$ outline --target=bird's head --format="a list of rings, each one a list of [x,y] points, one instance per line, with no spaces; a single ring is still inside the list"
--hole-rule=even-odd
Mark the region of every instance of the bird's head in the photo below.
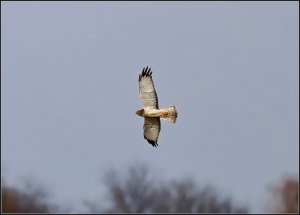
[[[140,116],[143,116],[144,110],[145,109],[141,109],[141,110],[136,111],[136,114]]]

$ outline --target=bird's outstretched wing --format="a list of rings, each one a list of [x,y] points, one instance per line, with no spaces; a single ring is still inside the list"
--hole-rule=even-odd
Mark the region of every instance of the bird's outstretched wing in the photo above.
[[[156,147],[158,146],[157,142],[161,128],[160,119],[159,117],[144,117],[144,137],[151,145]]]
[[[144,108],[151,109],[157,109],[159,108],[157,95],[152,77],[152,73],[151,68],[147,66],[143,68],[142,72],[139,76],[139,92],[141,101],[144,107]],[[153,146],[157,147],[158,145],[157,143],[159,135],[161,129],[160,118],[158,117],[144,117],[144,138]]]
[[[157,94],[155,90],[154,83],[152,77],[152,73],[151,68],[147,66],[146,68],[143,68],[142,72],[139,76],[139,90],[140,98],[144,107],[156,109],[158,109],[158,101]]]

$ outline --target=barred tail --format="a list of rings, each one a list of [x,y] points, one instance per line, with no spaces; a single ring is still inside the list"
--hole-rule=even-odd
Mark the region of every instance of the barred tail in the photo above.
[[[166,115],[162,117],[164,119],[170,122],[175,123],[176,123],[178,113],[177,115],[177,111],[175,106],[171,106],[171,107],[164,108],[165,112],[166,110]]]

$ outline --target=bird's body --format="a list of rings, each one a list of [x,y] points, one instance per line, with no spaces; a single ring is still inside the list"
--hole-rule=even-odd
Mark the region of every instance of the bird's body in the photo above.
[[[167,120],[172,122],[175,123],[177,118],[177,113],[175,105],[170,107],[162,109],[155,109],[147,108],[147,107],[143,109],[137,111],[137,114],[143,117],[160,117]]]
[[[147,68],[143,68],[142,72],[139,76],[139,91],[141,100],[143,104],[144,108],[137,111],[136,110],[136,114],[144,118],[144,137],[150,144],[154,146],[158,146],[157,142],[159,135],[161,129],[160,118],[165,119],[175,124],[177,117],[177,111],[175,106],[167,107],[168,108],[159,109],[158,102],[157,94],[155,90],[154,85],[152,78],[152,73],[151,68],[145,67]]]

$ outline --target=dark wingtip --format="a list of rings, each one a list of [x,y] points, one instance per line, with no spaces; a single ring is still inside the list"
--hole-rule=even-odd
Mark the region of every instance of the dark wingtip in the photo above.
[[[140,81],[142,77],[152,77],[152,74],[151,67],[150,67],[146,66],[148,67],[144,67],[142,71],[142,72],[139,77],[139,81]]]
[[[145,135],[144,137],[153,147],[157,147],[158,146],[157,142],[156,142],[153,140],[147,139]]]
[[[148,140],[148,141],[153,147],[157,147],[158,146],[157,142],[153,141],[149,140],[151,141]]]

